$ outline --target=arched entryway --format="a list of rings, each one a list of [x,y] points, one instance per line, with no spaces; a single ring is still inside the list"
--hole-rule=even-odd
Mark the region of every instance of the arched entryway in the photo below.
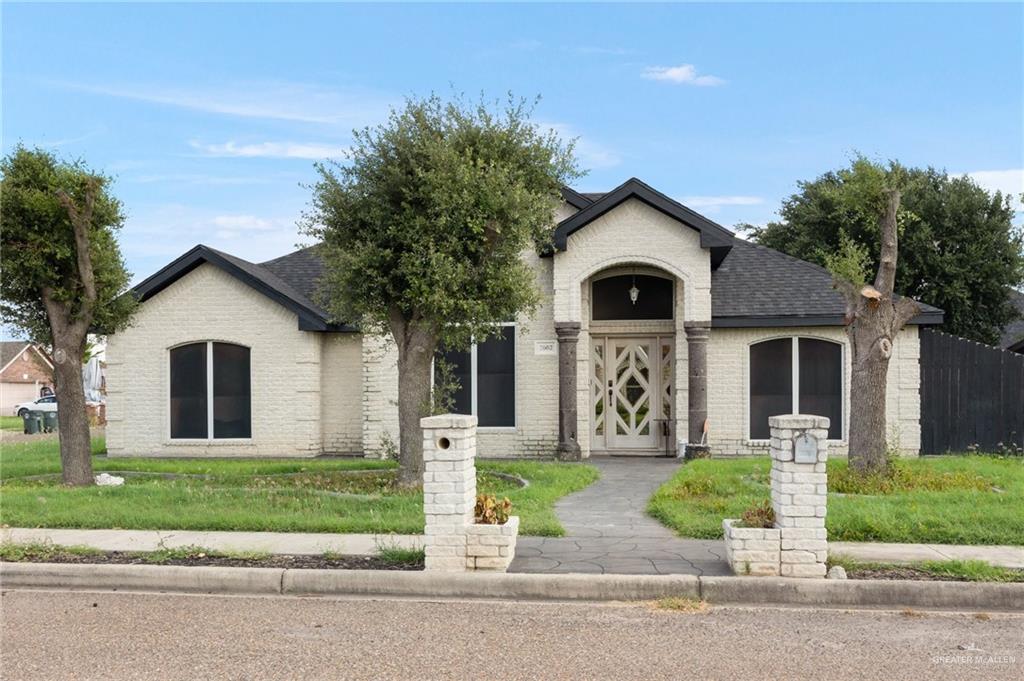
[[[588,375],[589,387],[588,413],[590,448],[593,453],[650,455],[669,454],[674,452],[677,414],[676,393],[677,320],[682,318],[677,290],[682,285],[669,272],[645,265],[608,267],[585,281],[581,297],[589,349]]]

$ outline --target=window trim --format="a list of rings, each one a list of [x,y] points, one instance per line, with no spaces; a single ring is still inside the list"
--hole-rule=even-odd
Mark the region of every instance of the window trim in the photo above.
[[[518,431],[518,418],[519,414],[518,403],[519,384],[518,379],[518,322],[504,322],[494,325],[502,328],[513,327],[512,347],[513,347],[513,424],[501,426],[478,426],[477,430],[482,432],[497,433],[505,432],[509,433]],[[470,400],[471,414],[479,418],[478,401],[478,389],[479,381],[477,373],[477,343],[475,339],[469,350],[472,381],[471,380]],[[434,371],[435,365],[432,359],[431,366],[431,390],[435,380]]]
[[[751,368],[750,353],[752,346],[765,342],[789,339],[791,343],[791,379],[792,385],[791,404],[795,409],[793,413],[799,413],[799,340],[802,338],[832,343],[840,347],[840,390],[842,421],[841,433],[838,439],[827,439],[830,444],[845,445],[847,441],[849,421],[847,391],[847,351],[845,342],[811,334],[799,334],[797,335],[775,335],[757,339],[746,344],[744,363],[745,418],[744,431],[747,446],[769,446],[770,439],[751,438]]]
[[[166,396],[166,445],[192,445],[196,444],[215,445],[227,445],[243,443],[251,443],[253,439],[252,389],[253,379],[252,347],[244,344],[232,341],[207,339],[182,342],[167,348],[167,360],[165,364],[167,373]],[[249,372],[250,394],[250,436],[246,438],[214,438],[213,343],[221,343],[245,348],[250,352]],[[206,370],[207,438],[172,438],[171,431],[170,387],[171,383],[171,351],[181,347],[199,344],[206,344]]]

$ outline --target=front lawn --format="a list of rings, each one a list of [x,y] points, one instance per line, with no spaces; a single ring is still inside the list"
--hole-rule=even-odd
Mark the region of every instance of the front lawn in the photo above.
[[[103,439],[93,440],[95,472],[127,473],[125,486],[72,489],[61,486],[57,440],[4,444],[0,453],[0,482],[3,501],[0,522],[9,526],[32,527],[387,533],[423,533],[422,493],[393,491],[388,484],[395,466],[392,462],[363,459],[146,459],[110,459],[98,454],[104,451]],[[509,497],[515,514],[520,515],[522,534],[556,536],[564,533],[553,512],[553,503],[563,495],[582,489],[599,477],[595,468],[582,465],[527,461],[478,461],[478,491]],[[518,476],[530,482],[525,489],[494,473]]]
[[[24,429],[23,419],[17,416],[8,416],[0,416],[0,430],[11,432],[22,432]]]
[[[846,460],[838,459],[828,461],[829,489],[827,524],[830,540],[960,544],[1024,544],[1024,458],[1004,459],[981,456],[943,456],[899,461],[900,473],[893,481],[870,481],[867,490],[855,485],[850,478]],[[768,458],[727,460],[696,460],[683,466],[671,480],[662,485],[649,502],[647,512],[684,537],[720,538],[722,518],[738,518],[749,505],[770,498]]]

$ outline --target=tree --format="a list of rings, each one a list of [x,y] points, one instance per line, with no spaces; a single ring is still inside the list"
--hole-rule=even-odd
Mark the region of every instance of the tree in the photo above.
[[[955,177],[932,168],[901,169],[901,265],[896,276],[896,291],[945,310],[944,331],[989,344],[997,344],[1001,329],[1017,316],[1010,299],[1011,289],[1024,283],[1024,230],[1012,224],[1014,213],[1010,196],[985,191],[967,176]],[[838,199],[847,184],[857,179],[871,164],[861,164],[862,158],[855,159],[850,166],[799,184],[800,191],[784,201],[780,211],[782,221],[751,229],[754,241],[800,258],[826,266],[828,255],[839,251],[844,237],[865,248],[874,267],[880,263],[879,223],[874,212]]]
[[[835,210],[854,217],[857,224],[873,219],[877,226],[879,259],[873,285],[866,283],[872,264],[868,248],[841,231],[838,251],[825,255],[825,263],[833,274],[833,283],[846,299],[845,328],[851,350],[849,456],[851,468],[863,474],[886,472],[888,468],[886,434],[886,382],[889,363],[897,334],[921,309],[913,299],[895,295],[900,233],[913,216],[901,209],[901,187],[906,177],[905,169],[893,162],[886,168],[859,157],[849,169],[839,172],[841,182],[829,188],[828,199]]]
[[[422,100],[408,100],[402,110],[393,110],[386,124],[357,132],[347,163],[318,164],[320,178],[313,187],[311,207],[304,219],[304,232],[319,239],[325,270],[321,280],[323,305],[339,320],[359,321],[364,332],[391,336],[398,349],[399,485],[414,486],[422,480],[422,438],[418,420],[431,410],[431,363],[439,347],[462,348],[497,331],[497,324],[533,312],[540,301],[534,274],[521,257],[524,250],[549,243],[562,185],[578,175],[570,144],[564,145],[552,131],[544,134],[529,122],[530,109],[521,101],[511,100],[497,113],[483,103],[467,106],[461,99],[446,104],[434,95]]]
[[[5,322],[24,330],[31,339],[52,348],[55,393],[59,404],[59,441],[64,484],[93,485],[89,429],[82,378],[82,360],[86,349],[87,335],[92,327],[112,332],[126,325],[136,302],[124,294],[130,280],[115,237],[124,220],[121,203],[108,192],[109,178],[88,169],[81,161],[66,162],[43,150],[18,147],[0,162],[0,196],[2,200],[2,226],[3,276],[0,285],[0,306]]]

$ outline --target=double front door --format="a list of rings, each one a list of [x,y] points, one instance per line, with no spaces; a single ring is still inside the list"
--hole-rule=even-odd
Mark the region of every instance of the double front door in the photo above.
[[[645,337],[593,336],[591,352],[591,406],[592,446],[596,449],[614,450],[663,451],[670,448],[669,426],[672,413],[672,337]]]

